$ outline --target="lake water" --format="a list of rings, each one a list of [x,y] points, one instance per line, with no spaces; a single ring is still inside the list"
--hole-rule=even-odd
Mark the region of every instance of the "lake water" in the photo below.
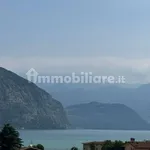
[[[43,144],[46,149],[53,150],[65,150],[69,149],[74,146],[79,147],[77,148],[82,149],[82,142],[95,141],[108,140],[121,140],[126,141],[130,139],[132,137],[136,139],[137,140],[146,140],[150,139],[150,131],[134,131],[110,130],[21,130],[20,133],[21,137],[24,141],[24,145],[27,146],[32,142],[34,144],[39,144],[37,143]]]

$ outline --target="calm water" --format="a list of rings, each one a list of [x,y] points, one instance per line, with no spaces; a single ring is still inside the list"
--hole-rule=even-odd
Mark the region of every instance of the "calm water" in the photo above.
[[[121,140],[125,141],[131,139],[129,138],[133,137],[137,140],[146,140],[150,139],[150,131],[125,131],[117,130],[119,131],[109,130],[43,130],[23,130],[21,131],[20,132],[21,136],[25,143],[23,144],[26,145],[26,146],[30,144],[32,139],[32,143],[35,144],[40,143],[44,145],[46,149],[54,149],[58,150],[63,149],[69,149],[73,146],[77,146],[78,148],[82,148],[82,142],[92,141],[97,140],[108,140],[106,139],[115,140]]]

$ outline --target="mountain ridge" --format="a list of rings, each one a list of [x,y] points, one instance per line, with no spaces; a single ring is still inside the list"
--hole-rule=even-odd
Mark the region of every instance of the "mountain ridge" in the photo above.
[[[114,104],[106,103],[91,102],[89,103],[85,103],[69,106],[65,108],[69,119],[74,128],[93,129],[106,129],[111,130],[109,129],[116,130],[150,130],[150,124],[149,124],[143,119],[132,109],[123,104],[113,103]]]
[[[19,128],[23,127],[29,129],[37,128],[38,129],[66,129],[69,124],[65,111],[61,103],[55,99],[48,93],[34,84],[35,83],[30,83],[25,79],[14,73],[1,67],[0,70],[0,120],[0,124],[4,124],[4,123],[8,122]]]
[[[71,105],[73,105],[81,103],[85,103],[93,101],[95,101],[103,103],[119,103],[124,104],[129,107],[133,109],[141,116],[146,120],[150,122],[150,115],[149,117],[150,111],[150,104],[149,100],[150,94],[150,84],[146,84],[139,86],[138,86],[135,88],[126,88],[121,86],[121,87],[114,85],[109,85],[109,84],[102,86],[104,85],[92,85],[82,86],[82,90],[80,90],[80,83],[77,87],[77,85],[75,86],[73,85],[64,85],[64,87],[58,85],[53,87],[54,86],[48,86],[44,88],[47,91],[52,93],[53,97],[60,100],[65,107]],[[67,90],[66,92],[65,88],[67,86]],[[74,86],[74,88],[71,87]]]

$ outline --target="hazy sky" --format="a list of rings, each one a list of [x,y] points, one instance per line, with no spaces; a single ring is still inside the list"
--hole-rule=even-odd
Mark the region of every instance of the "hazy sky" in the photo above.
[[[77,71],[75,70],[88,71],[97,71],[114,73],[144,77],[150,74],[150,23],[150,0],[4,0],[0,2],[0,62],[3,67],[19,72],[27,70],[32,67],[43,71],[58,72]]]

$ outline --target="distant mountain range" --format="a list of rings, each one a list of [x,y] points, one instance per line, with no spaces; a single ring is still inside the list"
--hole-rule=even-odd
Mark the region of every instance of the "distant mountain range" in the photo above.
[[[52,97],[51,95],[38,87],[35,84],[31,83],[10,71],[7,70],[3,68],[0,68],[0,125],[2,125],[5,123],[10,123],[16,127],[18,128],[33,129],[65,129],[70,125],[63,107],[61,103],[53,98]]]
[[[70,122],[74,128],[91,129],[107,129],[133,130],[145,130],[150,129],[150,125],[144,120],[133,110],[126,106],[122,104],[109,104],[94,102],[90,102],[92,103],[87,103],[83,104],[73,105],[66,108],[68,118]]]
[[[48,85],[47,86],[43,85],[42,88],[51,93],[56,99],[60,100],[65,107],[71,105],[90,102],[95,101],[103,103],[119,103],[124,104],[133,109],[141,115],[145,120],[150,121],[150,84],[140,85],[142,86],[136,85],[126,85],[128,84],[123,85],[103,84],[73,84],[75,85],[67,84],[62,85]]]
[[[112,85],[108,84],[104,85],[92,84],[75,84],[71,85],[69,84],[51,85],[45,84],[41,85],[37,85],[28,82],[28,81],[12,72],[7,70],[3,68],[0,68],[0,125],[6,123],[10,123],[18,128],[33,129],[63,129],[70,128],[70,123],[72,124],[72,128],[100,129],[135,129],[139,130],[144,129],[149,129],[150,125],[144,120],[148,120],[150,105],[149,96],[150,98],[150,84],[140,86],[118,85]],[[141,118],[135,111],[136,110],[144,119]],[[61,103],[67,108],[64,109]],[[42,87],[43,89],[39,88],[38,86]],[[67,111],[67,116],[65,111]],[[45,89],[46,91],[42,90]],[[52,98],[51,93],[53,96]]]

